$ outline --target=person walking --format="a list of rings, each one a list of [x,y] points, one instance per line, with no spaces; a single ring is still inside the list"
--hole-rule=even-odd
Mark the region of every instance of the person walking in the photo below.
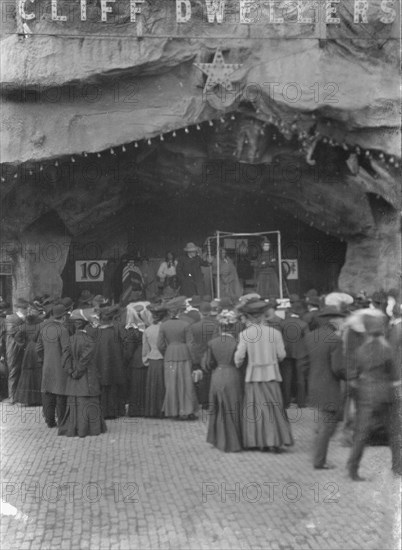
[[[346,379],[346,371],[344,362],[342,341],[340,329],[345,314],[333,306],[327,306],[316,316],[320,326],[314,332],[310,332],[306,337],[306,345],[310,365],[309,384],[309,402],[316,410],[315,414],[316,434],[313,455],[313,465],[315,469],[330,469],[335,466],[327,463],[327,454],[330,439],[334,433],[342,414],[341,379]]]
[[[398,385],[400,376],[399,369],[394,362],[394,354],[390,345],[384,338],[387,322],[386,315],[374,316],[368,314],[364,320],[368,337],[360,347],[357,352],[356,369],[349,371],[348,376],[349,381],[356,390],[356,423],[351,452],[347,465],[350,478],[355,481],[365,481],[358,473],[359,465],[376,416],[382,418],[384,427],[387,431],[392,453],[401,453],[392,440],[396,435],[391,428],[392,422],[391,418],[392,404],[392,387]],[[393,455],[393,467],[397,464],[398,458]]]
[[[19,329],[25,320],[29,304],[25,299],[19,298],[15,304],[15,312],[6,316],[5,321],[6,343],[6,360],[8,371],[8,398],[11,404],[15,403],[15,396],[21,372],[21,368],[24,351],[23,344],[17,341],[15,337]]]

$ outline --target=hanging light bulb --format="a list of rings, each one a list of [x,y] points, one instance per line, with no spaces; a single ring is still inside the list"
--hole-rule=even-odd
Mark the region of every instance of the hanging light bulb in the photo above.
[[[230,118],[232,119],[230,120],[235,120],[235,116],[233,113]]]
[[[54,164],[57,168],[59,165],[58,161],[56,160]]]
[[[213,123],[210,119],[209,124],[212,128],[213,124]]]
[[[1,177],[1,181],[4,182],[5,180],[5,178],[3,177]]]
[[[97,155],[98,159],[99,158],[101,157],[101,153],[98,152]]]
[[[160,141],[164,141],[164,137],[161,133],[160,137]]]
[[[368,157],[370,157],[370,151],[366,150],[365,152],[365,156]]]
[[[33,175],[33,173],[31,169],[29,172],[30,175]]]
[[[197,130],[201,130],[201,128],[199,124],[197,124],[196,127]]]
[[[124,145],[122,147],[122,152],[126,152],[126,149]]]
[[[138,142],[135,142],[134,145],[135,148],[138,148]]]
[[[85,152],[83,152],[83,156],[86,157],[89,155]]]
[[[185,133],[187,133],[188,135],[189,131],[188,127],[187,126],[185,129]]]
[[[71,157],[71,162],[74,163],[75,163],[75,158],[73,157]]]
[[[148,145],[151,145],[151,139],[148,139],[147,141]]]
[[[392,165],[394,162],[394,157],[390,157],[389,160],[389,161]]]
[[[382,153],[381,154],[380,152],[379,157],[382,161],[384,158],[384,154]]]
[[[111,147],[110,152],[113,156],[114,154],[114,149],[112,148]]]
[[[344,144],[342,146],[344,150],[348,150],[348,147],[346,143],[342,143]]]
[[[44,166],[40,165],[40,171],[43,171],[43,167]]]
[[[176,137],[176,133],[177,132],[173,131],[172,136],[175,137]]]
[[[16,172],[14,175],[14,179],[16,179],[18,176]]]
[[[225,119],[222,117],[220,117],[220,122],[223,123],[225,122]]]

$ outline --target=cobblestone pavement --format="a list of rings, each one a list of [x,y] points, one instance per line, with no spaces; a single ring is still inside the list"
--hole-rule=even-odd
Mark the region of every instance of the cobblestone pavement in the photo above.
[[[360,473],[369,479],[364,483],[350,482],[346,476],[345,465],[349,449],[341,446],[338,434],[330,445],[329,460],[338,467],[330,471],[313,471],[310,458],[314,426],[313,411],[290,409],[296,446],[281,455],[251,451],[234,454],[223,454],[206,443],[207,413],[194,422],[127,418],[107,422],[108,432],[98,437],[76,438],[58,437],[56,429],[48,429],[43,422],[40,408],[28,408],[1,404],[2,464],[2,548],[11,550],[56,549],[226,549],[230,548],[286,550],[295,549],[399,549],[400,481],[390,473],[390,450],[385,447],[371,447],[365,450]]]

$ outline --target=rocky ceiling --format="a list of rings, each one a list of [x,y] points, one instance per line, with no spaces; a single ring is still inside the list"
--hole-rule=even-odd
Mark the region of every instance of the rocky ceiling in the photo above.
[[[67,22],[52,22],[50,1],[38,0],[34,6],[37,17],[28,23],[32,33],[27,39],[15,33],[15,20],[3,20],[2,59],[2,213],[3,235],[15,240],[47,212],[56,212],[71,236],[104,228],[104,222],[130,205],[177,196],[228,198],[246,196],[258,200],[269,200],[275,210],[289,214],[316,228],[348,241],[347,258],[339,280],[343,288],[394,286],[400,284],[400,219],[401,201],[400,164],[399,13],[393,25],[381,23],[381,0],[369,0],[368,24],[353,24],[354,2],[345,0],[338,6],[339,25],[327,25],[325,38],[316,34],[314,25],[298,24],[293,20],[287,25],[244,25],[237,23],[207,24],[202,17],[202,2],[193,2],[193,18],[184,26],[176,23],[176,3],[171,0],[147,2],[142,6],[142,37],[136,37],[137,27],[129,22],[129,2],[113,4],[113,15],[107,23],[100,23],[100,3],[87,1],[87,22],[78,20],[79,2],[58,2],[58,12],[68,14]],[[219,87],[204,94],[205,76],[193,63],[210,62],[217,48],[221,48],[226,62],[243,65],[233,76],[234,92],[224,95]],[[226,0],[227,14],[234,13],[239,2]]]

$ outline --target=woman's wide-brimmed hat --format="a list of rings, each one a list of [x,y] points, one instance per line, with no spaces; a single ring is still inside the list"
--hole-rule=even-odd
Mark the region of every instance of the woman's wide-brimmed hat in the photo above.
[[[263,314],[269,307],[269,303],[263,300],[257,299],[251,299],[246,303],[241,305],[237,308],[239,312],[247,314]]]
[[[186,247],[184,249],[185,252],[196,252],[198,251],[198,247],[192,242],[188,242],[186,245]]]
[[[232,310],[225,310],[218,314],[217,319],[220,325],[223,326],[227,326],[234,325],[238,320],[237,313]]]
[[[345,313],[341,311],[335,306],[326,306],[319,312],[317,316],[320,317],[346,317],[346,313]]]

